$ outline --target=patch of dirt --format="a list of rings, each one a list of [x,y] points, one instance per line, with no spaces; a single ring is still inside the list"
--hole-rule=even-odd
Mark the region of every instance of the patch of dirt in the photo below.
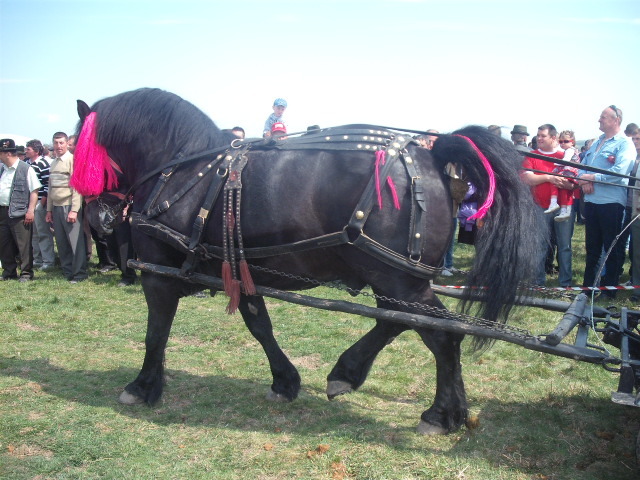
[[[311,370],[316,370],[323,367],[327,367],[327,363],[322,361],[322,358],[320,354],[312,354],[304,356],[301,357],[291,358],[291,362],[295,365],[299,367]]]
[[[55,455],[49,450],[47,450],[38,446],[22,444],[23,445],[15,446],[11,444],[7,446],[7,451],[9,455],[15,457],[20,458],[24,458],[34,456],[41,456],[47,458],[51,458]]]
[[[22,330],[38,332],[42,331],[42,328],[33,325],[29,323],[19,323],[18,322],[17,327]]]

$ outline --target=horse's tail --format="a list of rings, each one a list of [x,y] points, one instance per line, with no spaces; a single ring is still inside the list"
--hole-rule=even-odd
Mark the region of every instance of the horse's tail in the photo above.
[[[495,181],[493,203],[488,210],[483,224],[478,230],[475,243],[476,253],[473,266],[467,277],[467,287],[484,287],[480,289],[467,288],[461,306],[463,311],[469,313],[474,302],[482,299],[475,314],[487,319],[504,323],[518,296],[527,282],[532,280],[538,266],[540,249],[545,240],[542,219],[534,205],[530,190],[521,179],[519,173],[522,157],[510,142],[496,136],[483,127],[469,126],[455,132],[451,135],[443,135],[435,142],[432,152],[437,162],[443,166],[450,161],[463,169],[464,178],[475,186],[479,195],[479,204],[483,203],[490,192],[490,176],[481,158],[480,152],[485,156],[492,170]],[[476,340],[476,347],[482,347],[487,341]]]

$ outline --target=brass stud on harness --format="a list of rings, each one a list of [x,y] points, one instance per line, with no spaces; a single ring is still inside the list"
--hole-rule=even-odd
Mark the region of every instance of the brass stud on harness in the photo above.
[[[413,162],[412,158],[408,156],[407,157],[406,155],[405,160],[407,164],[412,164]]]
[[[392,145],[396,148],[400,149],[399,148],[401,147],[400,143],[396,142],[395,141]]]
[[[212,164],[208,164],[207,167],[207,168],[211,169],[209,168],[212,168]]]
[[[392,156],[396,155],[396,151],[393,149],[389,149],[388,152],[388,154]]]
[[[357,147],[358,149],[362,149],[363,148],[362,144],[358,144]]]
[[[198,174],[199,177],[202,177],[203,175],[202,171],[201,173],[200,171]]]
[[[404,142],[404,140],[405,140],[403,136],[399,136],[398,139],[399,142]]]
[[[356,216],[357,220],[358,218],[359,220],[364,218],[364,212],[362,211],[357,211],[355,216]]]
[[[229,161],[232,160],[233,157],[231,155],[227,155],[225,158],[225,160]]]
[[[415,236],[416,239],[418,239],[422,236],[421,235],[420,233],[416,233]]]
[[[330,138],[332,137],[329,136],[325,137],[325,139],[326,141],[330,141],[332,139]]]
[[[343,138],[344,139],[346,140],[350,137],[348,135],[344,135]]]

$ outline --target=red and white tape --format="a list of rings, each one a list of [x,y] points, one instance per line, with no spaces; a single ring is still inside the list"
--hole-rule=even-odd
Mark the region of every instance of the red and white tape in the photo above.
[[[549,287],[539,286],[540,289],[556,290],[561,291],[581,291],[604,290],[610,291],[619,290],[629,290],[640,289],[640,286],[617,285],[619,286],[583,287],[574,286],[566,287]],[[486,288],[484,287],[474,287],[455,285],[437,285],[443,288],[459,289],[478,288]],[[536,286],[532,286],[533,289],[537,288]]]

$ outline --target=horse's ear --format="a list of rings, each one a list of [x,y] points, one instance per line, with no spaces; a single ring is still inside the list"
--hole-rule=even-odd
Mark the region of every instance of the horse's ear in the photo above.
[[[81,121],[84,121],[87,116],[91,111],[90,107],[83,101],[78,99],[77,102],[77,111]]]

